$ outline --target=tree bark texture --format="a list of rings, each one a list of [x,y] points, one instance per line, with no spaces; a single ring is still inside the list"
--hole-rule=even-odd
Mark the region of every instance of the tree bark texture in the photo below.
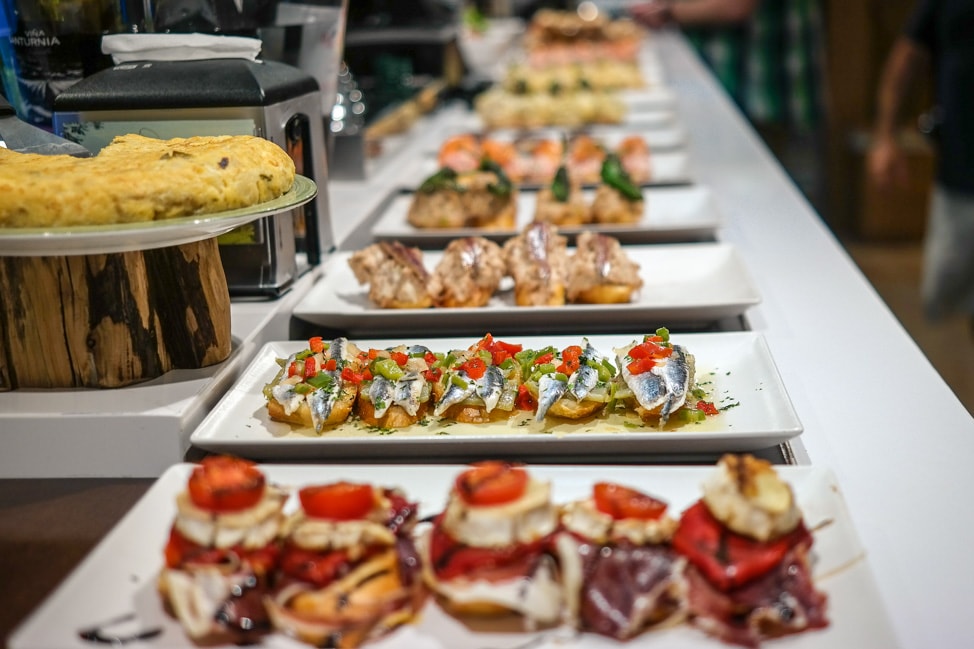
[[[0,258],[0,391],[21,388],[116,388],[155,378],[172,369],[196,369],[226,360],[231,350],[230,299],[216,238],[198,242],[145,251],[74,256]]]

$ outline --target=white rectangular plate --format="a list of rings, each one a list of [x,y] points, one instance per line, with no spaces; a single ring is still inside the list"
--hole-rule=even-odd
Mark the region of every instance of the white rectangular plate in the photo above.
[[[559,232],[573,240],[578,233],[587,230],[609,234],[625,244],[688,241],[713,239],[721,221],[711,190],[705,186],[645,187],[642,191],[645,206],[643,219],[633,224],[589,224],[578,226],[560,226]],[[371,229],[372,237],[377,240],[398,240],[408,245],[444,247],[451,239],[476,235],[499,241],[514,236],[532,222],[537,198],[537,191],[521,190],[518,196],[515,229],[487,230],[480,228],[417,228],[408,222],[407,215],[414,196],[412,192],[397,192],[384,204]],[[594,190],[583,190],[587,201],[591,202]]]
[[[107,633],[123,634],[159,628],[159,636],[123,645],[131,649],[183,649],[194,646],[179,625],[164,613],[156,589],[156,577],[162,566],[162,553],[175,512],[175,497],[184,487],[192,465],[182,464],[171,467],[40,608],[10,637],[10,649],[90,649],[93,645],[80,639],[78,631],[98,625]],[[828,597],[829,628],[764,643],[767,649],[895,648],[899,646],[880,599],[873,575],[833,474],[823,467],[782,467],[777,470],[793,487],[808,526],[816,532],[812,555],[816,584]],[[724,649],[728,646],[686,625],[649,632],[622,644],[588,633],[569,638],[560,632],[523,633],[495,630],[473,631],[444,614],[436,604],[430,601],[418,620],[367,646],[373,649],[514,649],[518,648],[585,649]],[[536,466],[528,467],[536,477],[552,481],[552,498],[559,503],[588,496],[593,483],[610,475],[614,481],[645,490],[667,501],[674,516],[699,497],[700,484],[713,468],[706,467],[586,466]],[[263,467],[269,480],[293,489],[339,479],[402,487],[419,505],[421,517],[441,510],[452,479],[462,466],[280,465]],[[308,649],[305,645],[279,634],[271,634],[259,645],[271,649]],[[132,620],[112,626],[108,621],[132,613]],[[234,649],[233,645],[214,646],[210,649]]]
[[[544,426],[523,426],[501,422],[477,425],[438,423],[416,425],[393,432],[373,430],[352,421],[322,434],[268,419],[262,388],[273,379],[279,367],[276,361],[308,346],[300,341],[272,342],[264,346],[236,383],[191,435],[191,443],[207,450],[229,452],[257,459],[289,459],[445,457],[466,461],[481,455],[500,455],[527,458],[612,458],[616,461],[660,454],[696,454],[765,449],[801,434],[802,428],[762,335],[751,332],[705,334],[673,334],[673,341],[684,345],[696,358],[696,380],[719,407],[739,403],[698,424],[687,424],[672,430],[624,427],[600,420],[578,424],[549,422]],[[423,344],[435,351],[468,348],[478,337],[420,341],[403,338],[383,340],[352,340],[361,347],[385,348],[399,344]],[[511,337],[501,339],[530,348],[551,345],[561,348],[580,342],[581,336]],[[633,335],[589,336],[592,345],[612,359],[612,349],[635,340]]]
[[[665,244],[625,247],[629,257],[639,265],[643,286],[632,302],[623,304],[569,304],[562,306],[519,307],[515,305],[512,286],[503,284],[485,307],[406,309],[385,309],[377,307],[369,300],[366,286],[359,285],[347,261],[352,253],[341,252],[331,255],[325,263],[323,276],[296,306],[292,315],[310,323],[343,331],[350,336],[382,336],[421,330],[430,335],[498,334],[507,333],[586,331],[593,333],[642,330],[649,324],[706,323],[743,314],[747,308],[760,302],[760,296],[736,248],[727,243],[698,243],[694,244]],[[439,251],[424,252],[424,264],[432,271],[443,254]]]

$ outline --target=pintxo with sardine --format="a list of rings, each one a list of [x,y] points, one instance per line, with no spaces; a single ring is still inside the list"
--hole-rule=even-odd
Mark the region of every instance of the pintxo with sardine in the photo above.
[[[465,348],[436,351],[422,345],[399,345],[383,349],[361,348],[344,337],[325,342],[319,337],[310,338],[308,348],[278,361],[282,368],[263,390],[270,419],[309,429],[320,435],[347,423],[392,431],[418,425],[452,422],[479,425],[525,426],[532,432],[550,432],[566,422],[605,420],[607,426],[673,428],[685,423],[699,423],[720,412],[695,380],[695,356],[682,345],[671,343],[666,328],[604,354],[586,338],[564,347],[551,345],[529,349],[516,342],[497,340],[489,333]]]

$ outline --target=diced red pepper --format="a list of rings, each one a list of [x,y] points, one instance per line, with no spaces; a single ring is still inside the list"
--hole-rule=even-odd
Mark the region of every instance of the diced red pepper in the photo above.
[[[435,382],[439,380],[442,375],[442,368],[431,368],[423,373],[424,378],[429,382]]]
[[[459,366],[459,369],[465,371],[471,378],[475,380],[483,377],[486,371],[486,364],[484,360],[478,356],[474,356]]]
[[[636,375],[652,370],[652,369],[656,364],[655,360],[651,357],[642,357],[634,360],[627,364],[627,369],[631,374]]]
[[[505,360],[523,349],[522,345],[495,340],[492,335],[488,333],[470,349],[475,351],[486,350],[491,354],[493,365],[499,365]]]
[[[529,411],[534,411],[537,407],[537,403],[534,397],[528,389],[527,386],[522,384],[518,389],[518,396],[515,403],[516,407],[520,410]]]
[[[396,362],[399,367],[405,366],[409,358],[407,354],[402,352],[391,352],[390,357]]]
[[[309,348],[312,352],[317,353],[324,351],[324,342],[323,337],[317,336],[309,339]]]
[[[696,409],[703,412],[707,415],[715,415],[719,414],[719,410],[717,408],[713,403],[703,400],[698,400],[695,405]]]
[[[324,369],[328,371],[332,371],[336,370],[337,366],[337,359],[331,358],[326,361],[324,365]]]
[[[303,377],[308,378],[315,375],[317,372],[317,364],[316,360],[314,356],[309,356],[304,360]]]
[[[569,346],[562,351],[562,362],[555,370],[566,375],[571,375],[580,368],[580,357],[583,351],[580,346]]]
[[[551,362],[554,358],[554,354],[550,352],[538,356],[534,359],[533,364],[538,365]]]
[[[292,361],[289,365],[287,371],[287,375],[289,378],[294,376],[298,374],[300,370],[299,371],[299,366],[296,361]]]

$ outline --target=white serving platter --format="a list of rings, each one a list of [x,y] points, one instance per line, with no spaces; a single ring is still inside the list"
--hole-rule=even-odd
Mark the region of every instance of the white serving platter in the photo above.
[[[570,304],[559,306],[520,307],[515,305],[512,284],[505,281],[486,306],[467,308],[385,309],[374,306],[368,297],[368,288],[358,283],[348,263],[351,252],[336,252],[325,262],[322,278],[296,305],[292,315],[309,323],[342,331],[351,336],[380,336],[419,332],[429,335],[454,335],[493,333],[527,333],[533,330],[552,333],[586,331],[593,333],[642,330],[649,324],[706,323],[740,315],[760,301],[760,296],[743,260],[733,245],[728,243],[629,245],[625,249],[631,260],[639,264],[643,286],[632,302],[623,304]],[[431,272],[443,254],[439,251],[429,251],[424,254],[424,263]]]
[[[195,646],[177,623],[163,612],[155,582],[162,565],[163,551],[175,513],[175,496],[184,488],[192,465],[180,464],[168,469],[145,495],[51,595],[10,637],[10,649],[90,649],[93,645],[79,634],[96,626],[106,636],[132,637],[140,632],[158,632],[149,639],[128,639],[123,645],[132,649],[184,649]],[[829,627],[765,643],[766,649],[833,649],[840,646],[861,649],[893,649],[899,646],[877,588],[873,574],[833,473],[826,468],[783,466],[777,470],[792,485],[808,526],[813,532],[812,566],[816,586],[828,596]],[[524,633],[490,627],[475,632],[447,615],[431,600],[416,621],[367,646],[376,649],[455,649],[460,647],[503,649],[543,648],[552,649],[724,649],[728,646],[687,625],[651,631],[622,644],[590,633],[573,634],[560,630]],[[556,503],[587,497],[593,483],[610,475],[612,480],[647,491],[667,502],[674,517],[700,497],[700,485],[713,469],[709,467],[598,466],[535,466],[528,467],[534,476],[552,482],[552,498]],[[341,480],[402,487],[419,505],[420,517],[441,511],[450,483],[463,466],[440,465],[384,466],[373,465],[264,465],[268,479],[294,490],[306,485]],[[259,645],[271,649],[305,649],[309,646],[279,634],[271,634]],[[212,645],[210,649],[234,649],[234,645]]]
[[[629,224],[594,223],[574,226],[561,226],[558,231],[573,241],[577,234],[586,230],[609,234],[625,244],[690,241],[712,239],[722,222],[711,189],[700,185],[668,187],[647,187],[642,189],[645,208],[642,220]],[[409,245],[424,247],[443,247],[453,239],[476,235],[499,241],[515,236],[533,221],[537,197],[537,191],[523,190],[518,194],[515,227],[510,229],[488,230],[481,228],[417,228],[408,222],[409,209],[415,193],[407,191],[396,192],[382,206],[371,228],[372,237],[376,240],[397,240]],[[590,204],[595,190],[582,190]]]
[[[47,228],[0,228],[0,256],[59,256],[119,253],[178,245],[211,238],[258,219],[291,210],[312,200],[317,195],[317,187],[311,179],[297,175],[290,190],[278,198],[250,207],[203,215],[135,223]]]
[[[323,433],[269,420],[262,388],[273,380],[279,368],[277,360],[307,347],[306,341],[271,342],[263,347],[235,384],[192,434],[190,442],[200,448],[260,459],[325,460],[338,457],[365,460],[380,458],[458,458],[463,461],[483,455],[528,458],[605,458],[618,462],[664,454],[701,454],[764,449],[784,442],[802,433],[802,427],[762,335],[752,332],[673,335],[672,341],[683,345],[696,359],[696,382],[723,412],[698,424],[669,425],[665,431],[646,426],[623,425],[608,418],[577,423],[501,421],[473,426],[435,420],[393,431],[371,429],[354,420]],[[480,337],[421,340],[406,337],[382,340],[351,340],[361,347],[385,348],[399,344],[423,344],[435,352],[468,347]],[[581,336],[509,336],[500,339],[529,348],[553,345],[560,348],[579,343]],[[612,349],[634,341],[636,335],[588,336],[595,349],[613,359]]]

